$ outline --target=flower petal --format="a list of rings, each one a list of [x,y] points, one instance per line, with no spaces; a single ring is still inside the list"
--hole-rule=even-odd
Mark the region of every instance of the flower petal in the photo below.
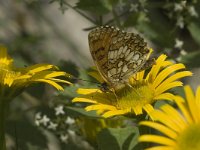
[[[185,86],[184,88],[187,102],[191,115],[194,121],[194,122],[198,122],[199,116],[198,118],[196,114],[200,113],[199,112],[198,107],[196,107],[194,94],[193,94],[192,90],[189,86]]]
[[[161,83],[157,88],[158,92],[160,89],[165,89],[164,87],[172,82],[176,80],[187,76],[191,76],[193,74],[189,71],[181,71],[183,72],[179,72],[171,76]],[[176,82],[179,84],[176,86],[181,86],[180,83]],[[167,90],[163,90],[165,91]]]
[[[154,135],[143,135],[139,137],[139,141],[142,142],[142,141],[145,142],[143,141],[147,142],[151,142],[159,144],[161,144],[169,146],[174,146],[175,144],[176,143],[172,140],[168,138],[162,136]]]
[[[114,110],[112,111],[108,111],[102,115],[103,117],[107,118],[118,115],[122,115],[128,112],[124,112],[123,110]]]
[[[155,96],[154,99],[159,100],[171,100],[171,102],[174,98],[174,95],[170,93],[162,93],[162,94]]]
[[[92,103],[96,104],[97,102],[95,100],[91,100],[90,98],[76,97],[72,100],[73,104],[75,102],[79,102]]]
[[[155,129],[161,132],[172,139],[175,139],[177,137],[177,133],[173,131],[169,128],[162,124],[155,122],[145,121],[143,121],[138,124],[143,125],[144,125]]]
[[[181,86],[184,84],[180,81],[175,81],[167,84],[163,84],[163,83],[159,86],[157,87],[155,91],[157,97],[157,95],[159,95],[168,90],[175,87]]]
[[[183,69],[186,67],[182,64],[175,64],[173,65],[172,65],[162,70],[155,79],[154,83],[153,84],[154,88],[155,88],[168,76],[176,71],[181,70],[179,69]]]
[[[63,86],[61,86],[55,82],[50,80],[42,79],[36,79],[38,80],[34,80],[34,82],[44,82],[49,84],[53,86],[58,90],[60,90],[64,91],[65,90],[61,87]]]

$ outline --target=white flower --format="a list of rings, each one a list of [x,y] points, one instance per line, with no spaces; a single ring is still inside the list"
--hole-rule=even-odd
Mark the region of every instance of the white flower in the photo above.
[[[38,120],[42,118],[41,116],[41,112],[39,112],[35,114],[35,119]]]
[[[50,123],[48,127],[49,129],[56,130],[56,129],[58,125],[58,124],[51,122]]]
[[[41,117],[41,112],[39,112],[35,114],[35,124],[38,126],[40,126],[42,115]]]
[[[176,38],[175,41],[175,46],[173,47],[181,49],[184,43],[182,43],[184,42]]]
[[[179,3],[175,3],[174,6],[174,11],[182,11],[183,10],[183,6]]]
[[[138,4],[131,4],[130,7],[129,11],[132,12],[133,11],[138,12]]]
[[[178,18],[176,24],[178,26],[181,28],[185,27],[184,26],[184,20],[182,16],[181,16],[179,17]]]
[[[181,49],[180,54],[184,56],[185,55],[188,53],[184,50],[182,50]]]
[[[70,125],[75,123],[75,120],[73,118],[69,117],[68,116],[65,122],[65,123]]]
[[[65,134],[64,136],[63,133],[60,137],[61,141],[67,143],[69,138],[69,135]]]
[[[195,9],[194,6],[188,6],[188,12],[189,12],[191,16],[196,17],[198,17],[198,14]]]
[[[68,134],[73,137],[76,137],[76,133],[72,130],[68,129]]]
[[[183,57],[181,57],[187,54],[187,53],[183,48],[180,52],[179,58],[178,56],[176,59],[179,63],[180,62],[182,61]]]
[[[44,126],[48,125],[46,124],[51,120],[45,115],[41,118],[40,123],[43,124]]]
[[[56,115],[65,114],[64,110],[62,109],[65,108],[61,105],[57,106],[55,109],[55,113]]]
[[[36,126],[40,126],[41,121],[39,120],[35,120],[35,122]]]
[[[183,7],[186,7],[186,1],[182,1],[179,3],[175,3],[174,6],[174,11],[181,11],[185,8]]]

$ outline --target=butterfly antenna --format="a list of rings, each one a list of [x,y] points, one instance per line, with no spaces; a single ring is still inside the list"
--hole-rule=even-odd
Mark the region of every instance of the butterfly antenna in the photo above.
[[[92,81],[88,80],[79,78],[72,76],[71,79],[78,80],[79,81],[83,81],[91,83],[94,83],[99,85],[102,84],[94,81]]]

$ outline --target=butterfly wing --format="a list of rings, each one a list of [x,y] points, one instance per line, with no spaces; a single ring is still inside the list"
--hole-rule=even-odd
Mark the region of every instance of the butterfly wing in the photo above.
[[[112,27],[108,26],[104,26],[104,27],[97,28],[89,33],[89,43],[91,54],[99,72],[107,83],[113,86],[118,86],[116,85],[124,84],[124,81],[128,79],[131,75],[139,71],[144,65],[147,60],[147,56],[149,52],[149,50],[146,43],[139,35],[133,33],[129,33],[122,31],[117,28]]]
[[[99,72],[105,81],[109,84],[112,82],[108,76],[108,53],[110,48],[110,44],[112,39],[110,37],[114,35],[115,33],[117,36],[118,32],[117,34],[118,30],[114,31],[114,28],[98,27],[90,32],[88,36],[90,51],[95,64]]]

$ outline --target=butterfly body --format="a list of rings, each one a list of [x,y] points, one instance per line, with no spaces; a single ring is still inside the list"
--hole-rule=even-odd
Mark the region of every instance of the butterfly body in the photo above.
[[[136,73],[142,69],[145,69],[144,66],[149,66],[145,63],[147,63],[148,58],[147,58],[150,51],[147,47],[147,44],[139,35],[132,33],[125,32],[114,27],[106,26],[102,26],[104,27],[99,27],[91,31],[88,36],[90,50],[92,57],[99,72],[105,81],[108,85],[115,89],[119,89],[125,85],[130,76]],[[148,64],[151,65],[153,64]]]

